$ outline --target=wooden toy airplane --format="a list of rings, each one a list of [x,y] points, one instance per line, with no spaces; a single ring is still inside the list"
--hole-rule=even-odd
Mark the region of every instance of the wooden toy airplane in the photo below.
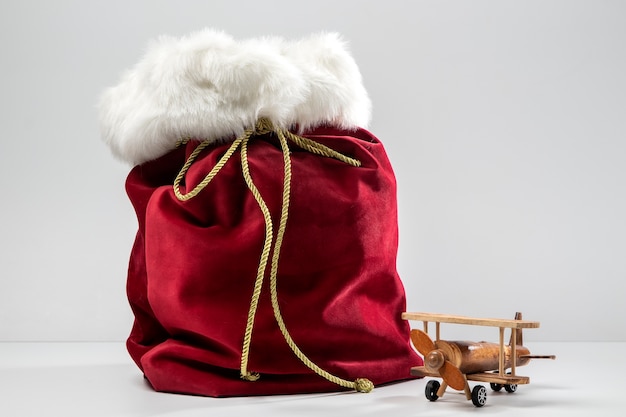
[[[432,402],[443,396],[447,386],[465,393],[467,400],[471,400],[476,407],[481,407],[486,403],[487,391],[483,385],[476,385],[471,391],[467,380],[489,383],[493,391],[499,391],[503,388],[510,393],[515,392],[518,384],[529,384],[529,377],[516,375],[516,367],[525,365],[532,359],[555,359],[555,355],[531,355],[528,349],[522,346],[522,328],[539,328],[539,322],[522,320],[521,313],[516,313],[514,320],[500,319],[484,319],[441,314],[404,312],[401,317],[406,320],[423,321],[424,331],[413,329],[411,333],[411,340],[415,347],[424,357],[424,366],[411,368],[411,375],[423,377],[439,377],[443,380],[441,384],[434,379],[427,383],[425,391],[426,398]],[[445,341],[440,339],[440,323],[449,323],[498,327],[500,332],[499,343],[456,341]],[[428,335],[428,322],[436,322],[436,338],[434,343]],[[510,345],[504,345],[504,332],[507,327],[511,329]]]

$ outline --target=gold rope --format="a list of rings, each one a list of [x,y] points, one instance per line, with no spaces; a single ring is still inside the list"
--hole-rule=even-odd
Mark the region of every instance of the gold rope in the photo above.
[[[327,157],[331,157],[347,164],[357,167],[361,166],[361,162],[356,159],[348,157],[322,144],[307,138],[302,137],[285,130],[280,132],[282,133],[301,148],[315,154]]]
[[[225,154],[220,159],[217,163],[201,182],[193,189],[189,193],[183,194],[180,191],[180,182],[194,161],[203,149],[204,149],[211,143],[208,141],[204,141],[198,145],[190,155],[186,162],[181,169],[174,181],[173,187],[176,197],[181,201],[186,201],[194,197],[202,191],[217,174],[240,145],[243,140],[243,137],[235,140]]]
[[[277,273],[281,247],[288,217],[288,212],[290,201],[291,163],[287,141],[284,134],[281,130],[277,130],[277,134],[279,138],[283,151],[284,173],[283,194],[280,220],[273,252],[270,275],[270,289],[272,306],[275,318],[283,336],[289,346],[295,355],[310,369],[320,376],[336,384],[346,388],[352,388],[360,392],[370,392],[374,387],[370,380],[360,378],[353,382],[337,377],[322,369],[308,358],[300,349],[292,338],[285,324],[279,307],[277,289]],[[360,164],[360,162],[354,159],[346,157],[340,154],[342,157],[355,161]]]
[[[253,381],[257,380],[259,377],[258,373],[249,372],[247,368],[254,320],[260,296],[266,268],[272,244],[273,234],[273,225],[268,207],[254,183],[249,170],[247,154],[247,147],[248,137],[242,142],[241,157],[242,170],[245,182],[253,195],[262,212],[265,222],[265,236],[263,248],[258,268],[252,297],[250,305],[244,337],[242,352],[240,369],[241,377],[246,380]]]
[[[236,139],[226,153],[213,168],[201,183],[190,192],[183,195],[180,191],[180,182],[197,156],[209,143],[204,141],[192,152],[174,182],[174,192],[179,201],[185,201],[196,196],[215,176],[240,145],[243,177],[249,189],[253,195],[263,215],[265,223],[265,237],[256,277],[245,329],[240,368],[241,378],[250,381],[256,381],[260,374],[247,370],[253,327],[269,255],[272,250],[273,224],[269,210],[253,180],[249,169],[247,153],[248,142],[253,135],[262,135],[273,131],[278,137],[283,155],[284,175],[281,214],[272,256],[270,274],[270,292],[274,315],[283,337],[295,355],[310,369],[320,376],[336,384],[346,388],[352,388],[360,392],[370,392],[374,387],[369,379],[359,378],[354,381],[349,381],[330,374],[311,361],[300,349],[291,336],[283,320],[278,301],[277,285],[278,265],[282,243],[287,224],[291,190],[291,161],[287,138],[306,151],[326,157],[331,157],[353,166],[360,166],[360,161],[346,156],[315,141],[295,135],[288,131],[275,128],[269,119],[261,118],[253,129],[246,130],[242,136]]]

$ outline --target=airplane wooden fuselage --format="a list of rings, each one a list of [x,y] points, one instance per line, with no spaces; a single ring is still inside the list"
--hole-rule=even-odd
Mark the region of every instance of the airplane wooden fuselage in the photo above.
[[[484,342],[456,341],[448,341],[440,340],[434,342],[436,349],[441,350],[445,357],[459,369],[464,374],[471,374],[490,371],[498,371],[500,364],[500,345],[496,343]],[[516,366],[523,366],[530,362],[530,351],[526,347],[517,345],[515,349]],[[511,345],[504,345],[504,368],[508,369],[512,367],[512,359],[511,352],[513,351]],[[429,358],[424,359],[435,362],[436,357]]]
[[[423,321],[424,331],[417,329],[411,330],[411,339],[416,348],[424,357],[424,366],[411,368],[411,375],[423,377],[438,377],[444,379],[441,385],[435,381],[429,381],[426,387],[426,397],[432,401],[442,397],[447,387],[465,391],[466,397],[479,407],[486,403],[486,390],[481,384],[470,390],[467,380],[490,383],[492,389],[498,391],[504,387],[509,392],[514,392],[519,384],[529,384],[529,377],[516,375],[516,368],[527,364],[531,359],[544,358],[555,359],[553,355],[541,356],[531,355],[529,350],[522,345],[522,328],[539,328],[539,322],[521,320],[521,313],[517,313],[514,320],[498,319],[483,319],[449,315],[426,313],[405,313],[401,316],[406,320]],[[498,327],[500,331],[499,343],[440,340],[440,323],[449,323]],[[428,322],[436,322],[436,337],[434,341],[428,335]],[[509,345],[504,344],[504,329],[512,329]]]

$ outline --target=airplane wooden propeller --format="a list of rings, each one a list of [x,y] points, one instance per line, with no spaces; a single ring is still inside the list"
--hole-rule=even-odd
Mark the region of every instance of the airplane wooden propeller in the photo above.
[[[451,387],[457,390],[463,390],[466,382],[464,375],[457,366],[447,359],[450,355],[446,356],[443,349],[442,341],[439,341],[440,348],[431,340],[427,333],[417,329],[411,330],[411,339],[418,352],[423,355],[425,367],[428,372],[439,373],[444,381]]]
[[[528,384],[530,378],[516,375],[516,367],[525,365],[532,359],[555,359],[555,355],[531,355],[529,350],[522,345],[522,328],[538,328],[540,323],[521,320],[521,313],[516,313],[515,320],[481,319],[458,316],[424,313],[402,313],[405,320],[421,320],[424,324],[424,331],[417,329],[411,330],[411,340],[416,349],[424,358],[424,366],[411,368],[411,374],[417,376],[431,376],[443,378],[443,385],[434,380],[427,383],[425,394],[429,400],[435,401],[442,396],[448,386],[456,390],[465,391],[467,399],[472,401],[475,406],[480,407],[486,403],[486,389],[481,385],[475,386],[473,390],[469,389],[468,380],[488,382],[493,390],[498,391],[504,387],[507,392],[514,392],[519,384]],[[456,341],[440,340],[440,323],[452,323],[500,327],[500,343]],[[428,322],[436,322],[436,341],[432,340],[428,334]],[[511,329],[510,345],[504,345],[504,331],[507,327]]]

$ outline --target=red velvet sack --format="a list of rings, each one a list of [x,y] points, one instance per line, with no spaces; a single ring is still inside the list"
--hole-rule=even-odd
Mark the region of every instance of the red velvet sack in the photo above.
[[[188,123],[174,124],[172,115],[180,113],[179,99],[174,109],[167,107],[176,100],[168,100],[159,117],[153,100],[146,119],[123,107],[135,100],[134,109],[146,110],[146,93],[173,85],[161,82],[131,100],[125,96],[138,89],[127,87],[138,80],[155,78],[149,74],[143,78],[134,75],[108,94],[103,113],[112,121],[105,128],[105,138],[116,152],[137,163],[128,176],[126,188],[140,224],[131,255],[126,292],[136,319],[127,343],[130,354],[155,390],[210,396],[230,396],[321,392],[347,388],[366,392],[376,385],[410,378],[410,367],[423,364],[409,342],[409,324],[400,317],[405,308],[405,293],[395,268],[398,240],[396,186],[392,168],[380,141],[367,131],[341,121],[351,121],[350,106],[310,106],[339,112],[339,116],[325,115],[313,124],[297,108],[287,123],[279,123],[283,113],[273,115],[265,101],[243,123],[249,130],[229,135],[205,129],[206,119],[196,117],[200,131]],[[141,120],[140,141],[134,142],[132,123]],[[299,123],[302,135],[295,135],[283,126]],[[250,124],[249,119],[264,111],[271,115]],[[186,136],[194,138],[173,146],[172,139]],[[336,87],[341,90],[346,82],[339,80]],[[207,117],[223,109],[219,105]],[[164,146],[154,144],[165,137]],[[324,98],[334,96],[324,89]],[[157,124],[166,119],[166,127]]]
[[[266,231],[263,215],[243,177],[240,152],[233,155],[204,189],[188,201],[178,201],[171,182],[199,142],[192,141],[160,159],[134,168],[127,180],[127,192],[136,210],[140,227],[132,253],[127,292],[137,319],[128,342],[129,351],[156,390],[216,396],[312,392],[334,390],[337,386],[312,372],[291,351],[277,324],[271,304],[269,284],[265,279],[256,313],[249,352],[249,369],[260,374],[258,382],[245,381],[239,376],[244,334]],[[277,291],[283,322],[300,350],[322,369],[349,381],[367,377],[374,385],[409,378],[409,369],[420,361],[408,343],[408,324],[400,318],[405,308],[404,290],[395,270],[397,243],[396,187],[393,172],[381,143],[367,131],[348,132],[321,127],[304,136],[361,162],[359,167],[290,146],[292,177],[289,212],[279,259]],[[252,138],[247,155],[250,173],[274,220],[280,218],[283,181],[283,153],[272,134]],[[231,145],[225,144],[202,151],[186,173],[187,192],[201,182]]]

